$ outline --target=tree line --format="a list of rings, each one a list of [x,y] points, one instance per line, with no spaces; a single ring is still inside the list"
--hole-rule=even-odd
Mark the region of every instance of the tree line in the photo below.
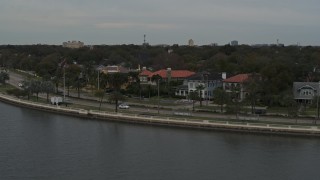
[[[50,81],[57,87],[61,83],[64,69],[66,76],[66,87],[79,88],[89,85],[97,87],[98,73],[94,68],[98,65],[120,65],[130,68],[146,67],[151,70],[157,70],[169,67],[173,69],[186,69],[198,72],[204,71],[211,72],[226,72],[229,76],[241,73],[255,73],[261,75],[261,81],[250,86],[254,89],[255,99],[259,99],[259,103],[269,106],[279,105],[283,104],[283,97],[292,92],[292,85],[294,81],[320,81],[320,48],[308,46],[303,47],[297,46],[270,46],[254,47],[245,45],[237,46],[206,46],[194,47],[174,45],[172,46],[147,46],[131,45],[101,46],[86,47],[78,49],[68,49],[61,46],[45,45],[31,45],[25,46],[5,45],[0,47],[0,66],[3,68],[11,68],[31,71],[43,78],[43,81]],[[131,83],[128,90],[129,92],[147,97],[153,96],[157,94],[155,87],[147,86],[142,86],[138,83]],[[161,94],[172,94],[169,83],[161,85]],[[60,63],[65,60],[69,66],[62,69]],[[99,73],[102,77],[100,80],[102,85],[107,85],[103,79],[103,75]],[[138,82],[137,74],[131,75],[137,79],[133,82]]]

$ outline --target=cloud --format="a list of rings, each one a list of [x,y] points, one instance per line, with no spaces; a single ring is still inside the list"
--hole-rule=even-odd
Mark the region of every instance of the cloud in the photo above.
[[[149,23],[131,22],[105,22],[103,23],[99,23],[95,25],[97,28],[102,29],[120,29],[135,28],[139,28],[159,30],[166,30],[175,29],[179,28],[177,26],[173,24],[159,23]]]
[[[93,0],[89,1],[81,0],[1,0],[0,13],[0,22],[1,26],[0,31],[2,37],[8,37],[19,40],[11,32],[22,34],[38,32],[52,37],[57,32],[66,39],[75,34],[82,38],[86,38],[92,41],[91,38],[99,40],[103,37],[115,37],[114,42],[122,42],[131,41],[129,39],[142,32],[150,34],[154,34],[153,37],[159,36],[158,42],[167,40],[185,42],[186,37],[196,39],[204,39],[201,41],[227,42],[230,38],[245,41],[252,39],[260,38],[259,41],[265,41],[271,38],[269,36],[280,38],[287,36],[290,41],[296,41],[297,38],[304,39],[312,39],[316,40],[320,29],[319,20],[320,4],[320,0],[270,0],[266,1],[258,0],[200,0],[196,1],[192,0],[164,0],[160,1],[150,0]],[[288,31],[292,32],[290,37]],[[243,40],[238,38],[243,36]],[[169,34],[173,37],[168,38]],[[123,31],[127,29],[131,31]]]

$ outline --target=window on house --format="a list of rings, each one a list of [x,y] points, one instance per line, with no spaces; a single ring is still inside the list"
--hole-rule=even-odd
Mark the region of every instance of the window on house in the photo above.
[[[303,89],[300,91],[300,95],[305,96],[314,96],[314,91],[311,89]]]

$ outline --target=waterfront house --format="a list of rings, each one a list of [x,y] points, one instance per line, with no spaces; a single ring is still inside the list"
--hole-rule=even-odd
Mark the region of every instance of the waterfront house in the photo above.
[[[234,99],[235,98],[240,101],[244,100],[249,93],[246,88],[245,85],[246,82],[249,82],[249,80],[256,79],[260,80],[261,78],[262,77],[258,74],[251,73],[253,74],[239,74],[228,78],[223,80],[223,89],[228,93],[234,93],[235,95]]]
[[[177,96],[187,97],[190,92],[192,92],[197,91],[197,87],[203,85],[204,89],[200,91],[200,97],[204,99],[208,99],[209,100],[213,98],[213,90],[219,87],[222,87],[222,80],[226,78],[226,73],[216,73],[200,72],[202,73],[197,73],[191,76],[185,80],[184,81],[183,85],[177,87],[175,94]]]
[[[104,66],[101,70],[102,72],[106,74],[119,73],[128,73],[129,71],[130,70],[122,66],[114,65],[107,65],[109,66]]]
[[[146,84],[154,84],[156,83],[152,82],[152,77],[156,75],[159,75],[162,79],[162,80],[166,82],[175,81],[183,81],[189,77],[195,74],[196,73],[188,70],[173,70],[170,68],[158,70],[159,71],[153,72],[149,71],[144,68],[140,74],[139,73],[140,82]]]
[[[311,104],[314,99],[317,95],[320,95],[319,88],[320,90],[320,83],[318,82],[294,82],[293,85],[293,92],[294,98],[298,103]]]
[[[145,84],[149,82],[150,80],[151,82],[151,77],[149,76],[152,76],[152,72],[148,70],[144,67],[139,75],[140,82],[141,84]]]

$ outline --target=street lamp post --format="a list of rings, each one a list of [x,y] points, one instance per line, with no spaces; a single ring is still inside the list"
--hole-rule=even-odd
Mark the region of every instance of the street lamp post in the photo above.
[[[63,67],[63,83],[64,87],[63,92],[63,101],[65,101],[65,93],[66,95],[65,90],[65,82],[66,84],[65,79],[65,67]]]
[[[80,98],[80,80],[82,77],[82,73],[81,71],[78,77],[78,84],[77,82],[78,86],[78,98]]]
[[[160,79],[157,80],[158,88],[158,115],[159,113],[160,100],[159,93],[160,95],[159,85]]]
[[[208,78],[209,74],[207,73],[203,74],[203,76],[207,79],[204,79],[205,83],[205,89],[206,91],[205,96],[206,102],[206,106],[208,106],[208,102],[209,90],[209,85]]]
[[[319,99],[320,91],[319,93],[320,89],[320,81],[319,81],[317,95],[317,116],[316,120],[318,119],[319,119]],[[316,125],[316,121],[315,120],[315,122]]]
[[[100,74],[100,70],[98,68],[98,91],[100,88],[100,82],[99,78]]]
[[[206,102],[206,106],[208,106],[208,102],[209,92],[209,85],[208,78],[208,74],[206,75],[207,79],[206,86],[207,91]]]

